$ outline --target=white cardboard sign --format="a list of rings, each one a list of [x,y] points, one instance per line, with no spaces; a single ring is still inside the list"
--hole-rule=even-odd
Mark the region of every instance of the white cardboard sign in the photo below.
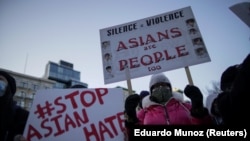
[[[104,80],[105,84],[126,80],[125,68],[127,67],[131,78],[135,78],[179,68],[211,61],[203,39],[199,30],[197,22],[191,9],[191,7],[187,7],[162,14],[123,24],[102,29],[100,29],[100,35],[102,56]]]
[[[41,90],[37,91],[30,113],[25,129],[24,134],[28,141],[94,141],[112,141],[123,140],[124,136],[123,131],[125,130],[124,119],[124,110],[123,93],[121,88],[97,88],[93,89],[55,89]]]

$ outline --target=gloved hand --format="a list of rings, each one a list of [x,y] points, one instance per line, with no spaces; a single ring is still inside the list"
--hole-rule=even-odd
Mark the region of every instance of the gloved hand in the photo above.
[[[184,93],[187,97],[191,99],[191,101],[198,101],[202,102],[203,98],[202,94],[199,88],[193,85],[187,85],[184,90]]]
[[[133,94],[131,95],[130,95],[126,98],[125,103],[125,113],[127,117],[126,122],[133,123],[139,122],[138,121],[136,113],[136,108],[138,105],[140,101],[140,96],[137,94]]]
[[[195,117],[199,118],[203,117],[208,114],[208,110],[203,106],[203,96],[199,88],[193,85],[187,85],[184,90],[184,94],[189,98],[191,99],[192,106],[191,111],[191,115]]]

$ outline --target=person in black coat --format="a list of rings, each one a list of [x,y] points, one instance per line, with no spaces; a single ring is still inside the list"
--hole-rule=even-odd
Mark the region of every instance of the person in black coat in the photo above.
[[[13,97],[16,91],[16,83],[14,78],[6,72],[4,71],[0,71],[0,141],[13,141],[15,137],[15,136],[22,135],[28,118],[29,112],[16,104],[16,103],[13,99]]]
[[[216,96],[212,95],[208,97],[207,101],[209,109],[211,114],[221,118],[222,120],[219,124],[225,125],[229,125],[246,126],[250,118],[249,108],[248,107],[250,90],[250,54],[248,54],[241,64],[233,65],[229,67],[222,73],[221,80],[221,88],[222,92]]]
[[[140,96],[137,94],[132,94],[128,96],[125,101],[125,108],[124,112],[125,120],[125,141],[131,141],[134,139],[132,139],[133,137],[132,132],[134,131],[132,131],[135,125],[139,123],[139,121],[137,117],[136,110],[136,109],[138,106],[140,102]]]
[[[248,54],[248,55],[243,61],[237,68],[235,79],[233,81],[232,87],[228,90],[224,92],[224,96],[223,97],[219,97],[216,99],[218,104],[218,109],[223,119],[224,124],[229,125],[238,125],[242,126],[242,125],[246,126],[250,118],[249,109],[249,100],[248,96],[250,93],[250,54]],[[227,106],[226,104],[222,103],[227,103]]]

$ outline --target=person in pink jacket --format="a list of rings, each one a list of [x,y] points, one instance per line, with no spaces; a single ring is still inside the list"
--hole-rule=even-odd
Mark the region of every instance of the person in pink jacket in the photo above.
[[[185,87],[184,92],[191,100],[191,102],[184,102],[184,100],[177,97],[178,93],[172,92],[172,87],[171,83],[167,77],[162,73],[152,75],[149,85],[150,95],[145,97],[142,103],[143,109],[137,112],[137,117],[139,121],[139,124],[144,125],[195,125],[208,124],[212,124],[212,120],[208,113],[207,109],[203,105],[203,99],[202,95],[200,91],[196,86],[188,85]]]

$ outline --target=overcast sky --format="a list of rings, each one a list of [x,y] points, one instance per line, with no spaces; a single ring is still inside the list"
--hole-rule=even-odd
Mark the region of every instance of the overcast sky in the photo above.
[[[74,69],[81,72],[81,80],[89,85],[89,88],[105,87],[110,88],[118,86],[127,87],[127,82],[123,81],[105,85],[104,83],[99,30],[104,28],[121,24],[145,18],[179,9],[184,7],[191,6],[207,49],[212,61],[189,67],[194,84],[198,86],[202,91],[206,91],[213,81],[219,81],[222,73],[225,69],[231,65],[241,63],[246,56],[250,51],[250,33],[249,27],[238,18],[228,7],[241,2],[249,2],[249,0],[183,0],[179,1],[173,0],[128,0],[124,1],[118,0],[108,0],[104,1],[94,0],[24,0],[0,0],[0,68],[6,69],[20,73],[24,73],[36,77],[42,77],[45,72],[45,67],[49,60],[58,63],[61,59],[74,64]],[[189,83],[184,68],[180,68],[172,71],[164,72],[170,80],[173,87],[183,89]],[[138,93],[142,90],[149,90],[150,75],[131,80],[133,89]]]

